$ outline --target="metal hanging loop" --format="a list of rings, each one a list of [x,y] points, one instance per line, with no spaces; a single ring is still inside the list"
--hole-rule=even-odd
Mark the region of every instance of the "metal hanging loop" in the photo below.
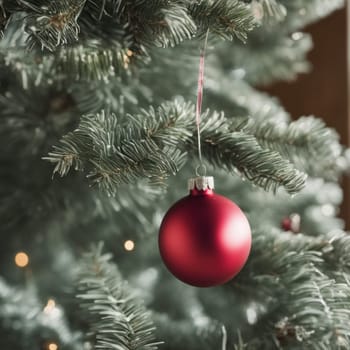
[[[207,170],[206,166],[202,163],[198,165],[195,170],[196,174],[196,176],[201,177],[202,177],[206,176],[207,172]]]

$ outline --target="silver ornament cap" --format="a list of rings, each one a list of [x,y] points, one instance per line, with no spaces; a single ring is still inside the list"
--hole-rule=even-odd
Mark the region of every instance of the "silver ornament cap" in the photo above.
[[[214,188],[214,177],[210,176],[197,176],[199,177],[191,178],[188,181],[188,190],[190,191],[195,189],[203,191],[206,190],[213,190]]]

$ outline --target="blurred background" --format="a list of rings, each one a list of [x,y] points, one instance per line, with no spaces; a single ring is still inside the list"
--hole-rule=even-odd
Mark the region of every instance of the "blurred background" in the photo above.
[[[348,112],[347,65],[347,11],[345,8],[335,12],[330,16],[306,28],[306,32],[310,33],[313,37],[314,43],[314,49],[310,52],[309,57],[312,64],[312,71],[308,74],[299,75],[297,81],[279,83],[269,86],[261,87],[273,96],[277,96],[285,107],[295,119],[303,115],[315,115],[325,120],[328,125],[335,128],[340,135],[343,144],[350,146],[350,117]],[[340,214],[346,221],[347,229],[350,229],[350,176],[343,179],[344,193],[344,202]]]

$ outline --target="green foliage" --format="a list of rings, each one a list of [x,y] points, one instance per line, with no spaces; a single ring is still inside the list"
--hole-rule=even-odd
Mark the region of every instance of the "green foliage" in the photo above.
[[[127,122],[121,123],[114,114],[101,114],[84,116],[76,130],[66,135],[46,159],[56,164],[54,171],[62,176],[66,175],[72,166],[77,170],[84,171],[92,181],[111,194],[115,193],[119,184],[132,182],[145,177],[155,184],[181,168],[186,154],[183,150],[190,147],[192,154],[196,153],[194,117],[194,111],[191,105],[176,102],[162,105],[156,110],[152,108],[135,117],[128,115]],[[305,180],[305,175],[295,169],[293,163],[302,170],[327,179],[336,177],[343,169],[335,161],[340,157],[342,150],[338,142],[338,135],[332,130],[325,127],[324,123],[316,119],[304,118],[289,124],[260,119],[256,121],[246,119],[242,125],[242,119],[237,118],[230,122],[221,114],[207,112],[203,117],[202,134],[204,156],[214,165],[224,167],[229,171],[237,170],[244,177],[266,190],[276,191],[279,186],[285,187],[289,193],[295,193],[303,187]],[[315,158],[315,163],[309,164],[310,157]]]
[[[183,161],[186,154],[183,150],[189,147],[196,153],[196,144],[193,139],[195,131],[194,122],[194,109],[188,104],[181,104],[176,102],[172,104],[164,104],[156,110],[152,108],[135,117],[129,116],[129,121],[120,129],[116,115],[102,113],[95,116],[84,116],[78,128],[64,137],[61,141],[60,146],[56,146],[46,159],[56,164],[54,171],[62,176],[66,175],[72,166],[77,170],[84,170],[91,179],[110,194],[115,193],[119,184],[133,182],[138,178],[147,178],[156,183],[178,170],[183,165]],[[207,113],[203,118],[202,133],[204,154],[208,161],[218,166],[224,166],[229,171],[237,170],[246,178],[267,190],[275,190],[280,186],[284,186],[288,192],[294,193],[300,190],[305,182],[305,175],[296,170],[292,164],[285,160],[276,152],[261,148],[254,136],[246,134],[242,131],[232,131],[228,126],[225,118],[216,113],[211,114]]]
[[[264,20],[269,17],[273,20],[280,21],[284,20],[287,14],[286,8],[277,0],[261,0],[257,2],[261,4],[262,10],[262,15]]]
[[[288,15],[287,22],[288,27],[292,29],[292,30],[296,30],[321,18],[325,16],[331,12],[344,6],[345,2],[344,0],[312,0],[308,1],[298,0],[293,1],[289,0],[280,0],[281,3],[286,7]]]
[[[321,177],[325,179],[336,180],[343,169],[342,164],[339,164],[339,159],[343,151],[342,147],[339,143],[339,135],[332,129],[326,127],[324,122],[313,117],[302,117],[288,125],[284,123],[277,124],[269,121],[258,120],[250,123],[244,130],[254,135],[262,146],[278,151],[283,156],[289,159],[300,168],[307,172],[310,176]]]
[[[19,4],[23,5],[25,11],[29,11],[30,15],[26,19],[26,29],[29,34],[28,43],[28,47],[31,48],[37,43],[43,48],[53,51],[57,46],[69,44],[78,40],[79,27],[77,23],[77,20],[82,10],[86,0],[74,0],[76,1],[62,0],[52,2],[45,6],[41,0],[31,1],[19,0]]]
[[[245,178],[246,178],[256,185],[261,187],[267,190],[276,191],[279,186],[282,186],[291,194],[295,193],[302,189],[305,183],[306,176],[294,168],[294,165],[285,160],[276,152],[261,147],[254,136],[245,134],[242,129],[239,131],[231,130],[227,124],[226,120],[214,114],[207,122],[204,121],[202,129],[203,145],[203,150],[206,156],[211,161],[217,166],[224,166],[227,170],[232,171],[236,170]]]
[[[201,0],[190,4],[189,10],[193,17],[198,21],[204,32],[209,28],[211,33],[214,33],[227,40],[231,40],[235,37],[237,37],[244,42],[247,38],[247,33],[254,28],[255,21],[248,8],[242,4],[239,0],[233,0],[205,1]]]
[[[1,277],[0,282],[0,344],[2,348],[7,348],[15,350],[28,349],[36,349],[41,348],[50,343],[59,343],[64,349],[71,350],[76,350],[81,349],[82,345],[80,341],[78,333],[72,333],[69,327],[62,307],[57,305],[54,310],[44,312],[45,303],[39,300],[37,291],[33,287],[21,288],[11,288]]]
[[[298,74],[307,73],[310,69],[310,65],[305,59],[307,54],[312,47],[312,42],[311,37],[307,34],[296,32],[289,37],[280,37],[273,40],[266,36],[262,39],[264,43],[257,43],[253,39],[245,45],[241,45],[238,50],[231,47],[232,54],[229,59],[232,65],[239,67],[244,70],[244,79],[252,84],[268,84],[277,80],[291,81],[295,79]],[[228,47],[223,48],[227,53]]]
[[[0,163],[0,212],[2,245],[0,259],[4,277],[18,286],[10,289],[0,278],[0,349],[46,349],[48,340],[55,340],[62,350],[88,349],[151,350],[157,347],[156,339],[164,339],[163,350],[192,349],[209,350],[225,347],[226,341],[221,328],[227,329],[227,349],[271,350],[346,349],[350,347],[349,263],[350,239],[342,230],[343,223],[336,215],[341,198],[340,186],[320,180],[336,181],[347,165],[346,152],[339,144],[338,135],[313,116],[292,121],[278,101],[255,89],[251,85],[291,79],[310,68],[305,57],[312,46],[311,37],[295,31],[343,5],[343,0],[174,0],[0,0]],[[197,75],[199,46],[209,28],[204,103],[210,108],[202,115],[201,127],[204,164],[216,175],[217,191],[233,199],[246,212],[254,232],[252,253],[244,270],[225,286],[207,289],[195,289],[178,282],[160,263],[156,233],[165,210],[186,191],[180,189],[193,172],[198,157],[194,105]],[[280,231],[281,221],[296,213],[301,217],[301,234]],[[95,240],[102,240],[115,257],[118,267],[97,246],[78,263],[77,256]],[[13,264],[13,254],[22,249],[30,253],[30,266],[20,271]],[[65,177],[72,168],[79,171],[57,181],[50,178],[50,165],[40,158],[50,150],[47,160],[54,164],[54,172]],[[72,301],[75,267],[79,270],[77,294],[82,308]],[[44,313],[45,302],[52,297],[57,301],[55,313]],[[131,253],[123,248],[127,239],[135,240],[135,248]],[[87,188],[82,174],[102,191]],[[21,288],[24,274],[32,288]],[[158,184],[171,184],[165,193]],[[276,192],[267,193],[252,185]],[[307,175],[318,178],[305,181]],[[289,195],[301,191],[295,199]],[[128,285],[118,269],[128,278]],[[146,307],[138,300],[145,299]]]
[[[57,164],[54,171],[62,176],[66,175],[72,166],[77,170],[86,170],[90,179],[111,194],[115,193],[116,189],[120,184],[133,182],[137,179],[147,178],[154,184],[159,183],[170,174],[175,172],[182,166],[184,154],[174,147],[177,142],[177,138],[184,139],[189,137],[188,130],[180,128],[186,114],[184,110],[176,111],[174,116],[168,114],[169,110],[160,108],[157,112],[151,108],[148,120],[144,121],[141,117],[135,118],[121,128],[115,115],[102,113],[95,116],[85,116],[76,130],[66,135],[61,142],[61,146],[56,146],[47,159]]]
[[[259,305],[273,289],[274,296],[268,300],[263,309],[256,311],[259,322],[252,326],[260,330],[265,329],[266,337],[263,343],[267,346],[274,344],[283,348],[300,349],[319,349],[323,348],[336,349],[348,349],[350,342],[350,318],[348,294],[349,284],[346,280],[334,280],[332,274],[328,275],[324,268],[329,254],[333,256],[338,254],[334,251],[341,241],[348,248],[349,241],[342,235],[337,238],[329,239],[307,239],[301,235],[292,238],[288,233],[282,233],[277,231],[273,233],[255,233],[252,255],[250,261],[243,272],[239,277],[237,282],[233,282],[232,287],[237,283],[240,288],[253,288],[257,284],[261,287],[256,292],[255,304]],[[259,349],[262,339],[250,339],[248,349]],[[254,330],[247,330],[248,334],[254,334]],[[249,286],[242,287],[246,282]]]
[[[177,45],[185,40],[189,40],[195,37],[201,37],[208,28],[214,33],[222,38],[232,40],[235,36],[244,41],[254,26],[254,20],[247,6],[237,0],[213,2],[208,0],[198,2],[176,1],[118,1],[106,0],[101,2],[81,0],[58,0],[50,3],[40,0],[18,0],[15,6],[4,4],[2,13],[8,27],[5,34],[6,41],[11,41],[15,31],[24,38],[13,53],[19,62],[27,61],[27,69],[20,68],[22,73],[31,76],[38,76],[38,71],[55,73],[59,76],[68,76],[74,80],[83,80],[107,79],[129,69],[129,65],[140,62],[148,62],[150,58],[148,51],[153,47],[164,47]],[[5,45],[2,55],[5,61],[11,61],[16,70],[16,65],[10,60],[9,43]],[[28,55],[25,50],[26,48],[33,51]],[[21,16],[20,22],[12,20]],[[216,17],[215,21],[207,20]],[[38,62],[42,63],[37,67]]]
[[[146,350],[155,350],[160,343],[155,342],[154,331],[155,329],[149,313],[138,299],[134,296],[132,291],[123,280],[116,266],[110,262],[110,255],[101,255],[102,245],[99,245],[84,256],[80,273],[78,288],[79,292],[77,296],[80,300],[82,308],[87,317],[89,326],[88,336],[95,349]]]

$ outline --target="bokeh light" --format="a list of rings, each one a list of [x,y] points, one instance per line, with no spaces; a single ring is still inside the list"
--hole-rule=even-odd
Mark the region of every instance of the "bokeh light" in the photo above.
[[[54,343],[49,343],[48,346],[48,348],[46,349],[51,350],[58,350],[58,345]]]
[[[53,299],[49,299],[44,309],[45,314],[46,313],[49,313],[55,309],[56,305],[55,301]]]
[[[135,246],[135,245],[134,241],[130,240],[128,240],[124,242],[124,247],[126,251],[130,251],[134,250]]]
[[[18,252],[15,256],[15,263],[18,267],[22,267],[22,268],[27,266],[29,262],[29,258],[27,254],[24,252]]]

